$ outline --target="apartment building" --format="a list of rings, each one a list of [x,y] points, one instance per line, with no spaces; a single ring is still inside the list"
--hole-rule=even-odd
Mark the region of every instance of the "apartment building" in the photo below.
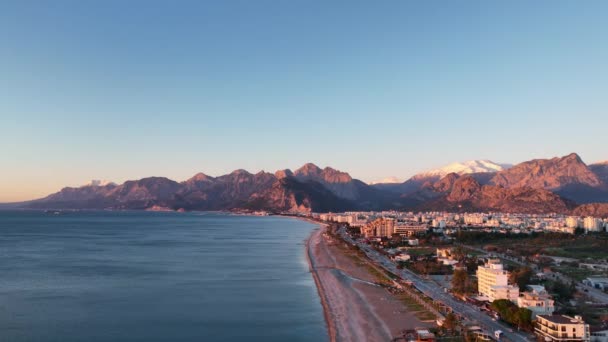
[[[590,329],[588,324],[583,321],[581,316],[576,316],[572,317],[564,315],[538,315],[535,328],[535,333],[539,340],[549,341],[572,342],[582,341],[586,342],[590,341]]]
[[[417,225],[399,223],[399,224],[395,225],[394,230],[395,233],[400,235],[403,236],[409,237],[417,235],[422,233],[426,233],[428,231],[428,227],[425,225]]]
[[[395,220],[392,218],[379,218],[369,223],[362,228],[363,235],[367,238],[372,237],[391,237],[395,232]]]

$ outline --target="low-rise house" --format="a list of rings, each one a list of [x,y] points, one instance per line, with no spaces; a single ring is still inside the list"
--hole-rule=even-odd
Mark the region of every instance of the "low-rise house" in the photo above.
[[[436,253],[438,262],[441,262],[443,265],[452,266],[458,263],[458,260],[454,260],[454,259],[451,248],[437,248]]]
[[[450,248],[437,248],[436,250],[436,254],[438,259],[448,259],[452,257],[452,249]]]
[[[459,270],[467,271],[467,267],[465,263],[460,262],[452,266],[454,271]]]
[[[602,271],[608,271],[608,264],[598,264],[584,263],[580,263],[579,266],[579,268],[583,268],[591,270]]]
[[[603,331],[599,331],[591,332],[590,337],[590,341],[593,342],[608,342],[608,330],[601,330]]]
[[[517,303],[518,307],[523,308],[529,309],[532,313],[533,320],[537,315],[552,315],[555,309],[554,301],[543,286],[535,285],[528,285],[529,291],[523,292],[517,299]]]
[[[608,289],[608,278],[606,277],[589,277],[585,279],[584,278],[583,283],[586,285],[599,289],[604,290]]]

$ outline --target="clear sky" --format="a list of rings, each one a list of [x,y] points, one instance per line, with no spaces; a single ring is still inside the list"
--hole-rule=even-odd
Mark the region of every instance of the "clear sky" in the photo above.
[[[608,159],[608,1],[250,1],[168,1],[16,0],[0,2],[0,202],[31,199],[94,179],[109,179],[117,182],[155,175],[182,181],[199,171],[215,176],[240,168],[255,172],[298,167],[308,161],[341,169],[366,182],[394,175],[403,179],[420,171],[456,161],[484,159],[508,163],[578,152],[587,163]]]

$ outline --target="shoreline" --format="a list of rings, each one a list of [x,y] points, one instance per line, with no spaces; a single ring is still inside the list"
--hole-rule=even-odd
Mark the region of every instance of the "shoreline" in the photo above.
[[[323,310],[323,313],[330,342],[336,342],[336,332],[335,323],[331,316],[331,312],[329,307],[324,289],[316,269],[313,264],[314,263],[310,248],[310,243],[312,236],[315,232],[320,231],[326,229],[326,225],[314,222],[317,226],[306,240],[305,245],[306,252],[305,253],[306,257],[309,267],[309,272],[311,273],[316,286]],[[312,223],[312,220],[305,220]]]
[[[343,241],[325,235],[329,225],[304,218],[299,218],[317,226],[305,241],[306,257],[322,305],[330,342],[343,341],[389,341],[396,337],[402,336],[404,330],[434,326],[434,321],[421,321],[417,315],[398,298],[377,283],[377,278],[369,272],[369,262],[362,260],[356,259],[341,247]]]

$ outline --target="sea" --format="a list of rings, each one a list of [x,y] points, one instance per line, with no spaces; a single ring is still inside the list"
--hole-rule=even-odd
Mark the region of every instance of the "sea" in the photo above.
[[[42,211],[0,211],[0,342],[43,341],[282,341],[327,341],[328,337],[321,304],[306,258],[305,241],[316,226],[308,222],[284,217],[259,217],[212,213],[77,211],[46,212]]]

